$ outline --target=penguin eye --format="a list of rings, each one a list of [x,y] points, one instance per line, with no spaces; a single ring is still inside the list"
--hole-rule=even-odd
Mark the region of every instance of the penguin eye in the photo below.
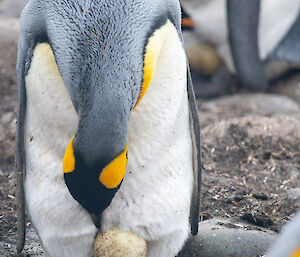
[[[106,188],[111,189],[116,188],[121,182],[125,175],[127,163],[127,144],[126,147],[124,151],[117,157],[104,168],[100,174],[99,179],[99,180]]]
[[[75,137],[75,133],[67,148],[65,152],[64,158],[63,161],[63,172],[65,173],[69,173],[74,171],[75,167],[75,159],[73,149],[73,141]]]

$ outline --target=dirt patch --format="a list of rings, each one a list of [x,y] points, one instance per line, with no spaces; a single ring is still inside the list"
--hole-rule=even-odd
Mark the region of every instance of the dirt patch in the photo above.
[[[271,229],[278,232],[281,228],[292,216],[300,206],[300,201],[289,197],[288,193],[290,189],[299,187],[300,181],[300,151],[299,147],[300,139],[298,131],[300,124],[299,120],[293,118],[277,117],[249,117],[224,121],[206,127],[202,132],[203,166],[204,164],[203,179],[202,211],[203,219],[217,216],[230,217],[236,217],[240,219],[262,227]]]
[[[16,229],[15,200],[15,188],[14,165],[15,145],[16,115],[17,92],[15,67],[16,65],[16,56],[18,28],[19,21],[14,19],[2,19],[0,25],[0,109],[0,242],[7,242],[8,238],[15,237]],[[6,249],[7,253],[12,253],[15,247],[14,245],[9,243],[0,246],[0,256],[2,256],[1,249]]]
[[[274,83],[272,87],[270,87],[269,91],[273,93],[275,93],[285,95],[295,100],[299,103],[300,103],[300,75],[299,70],[295,71],[292,71],[286,76],[275,82]]]

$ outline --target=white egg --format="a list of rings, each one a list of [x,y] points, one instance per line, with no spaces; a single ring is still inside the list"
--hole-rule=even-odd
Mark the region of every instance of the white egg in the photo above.
[[[94,244],[94,256],[97,257],[146,257],[147,251],[147,245],[146,241],[135,234],[130,232],[122,231],[116,228],[114,228],[101,232],[97,235]]]

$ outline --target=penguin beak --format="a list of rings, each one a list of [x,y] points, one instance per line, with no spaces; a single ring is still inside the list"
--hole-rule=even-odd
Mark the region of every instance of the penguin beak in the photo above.
[[[195,26],[195,24],[191,17],[183,10],[185,9],[181,9],[182,13],[182,29],[183,31],[188,30],[193,30]]]
[[[115,158],[108,164],[104,167],[100,173],[99,178],[98,178],[100,183],[104,185],[107,189],[113,189],[119,186],[124,176],[126,171],[127,161],[127,144],[123,152]],[[73,143],[75,136],[76,135],[74,135],[67,148],[64,156],[63,163],[63,169],[64,173],[70,173],[74,171],[75,169],[75,160],[73,147]]]
[[[182,19],[182,24],[183,30],[188,29],[193,29],[195,25],[193,20],[191,18],[187,17]]]
[[[127,144],[126,147],[124,151],[106,166],[105,167],[102,171],[99,176],[99,180],[106,188],[111,189],[116,188],[121,182],[124,176],[126,171],[127,161]]]
[[[96,226],[99,227],[100,223],[101,214],[109,205],[112,199],[119,188],[126,172],[127,160],[127,144],[124,149],[115,154],[109,154],[103,159],[100,154],[100,160],[93,163],[88,163],[85,159],[86,153],[85,151],[83,156],[81,149],[76,146],[76,140],[77,134],[75,134],[67,147],[63,161],[63,167],[65,182],[73,198],[79,202],[92,216]],[[92,148],[90,151],[92,156],[94,151]],[[108,162],[108,156],[112,156]]]
[[[127,149],[128,127],[130,112],[134,105],[129,97],[131,91],[125,92],[109,91],[111,85],[102,86],[101,84],[96,90],[87,92],[89,97],[85,97],[80,98],[82,104],[77,107],[77,112],[79,119],[77,130],[66,149],[63,161],[63,171],[66,184],[73,198],[79,202],[84,208],[97,217],[108,207],[112,199],[119,188],[126,172],[127,160]],[[119,94],[123,94],[121,98]]]
[[[76,172],[92,171],[93,173],[97,173],[97,182],[100,183],[108,189],[113,189],[119,186],[126,172],[127,160],[127,142],[125,147],[122,147],[122,140],[116,140],[114,136],[109,136],[110,133],[101,133],[101,129],[95,131],[87,130],[78,130],[71,140],[67,148],[66,149],[63,161],[63,170],[65,174]],[[118,136],[123,138],[127,141],[127,128],[123,130],[126,132]],[[94,128],[95,123],[92,123],[92,127]],[[106,140],[108,136],[111,140]],[[90,125],[85,125],[86,127]]]

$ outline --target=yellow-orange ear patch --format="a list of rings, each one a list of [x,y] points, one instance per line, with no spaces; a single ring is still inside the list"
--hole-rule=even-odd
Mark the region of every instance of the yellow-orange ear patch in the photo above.
[[[145,94],[152,80],[155,70],[158,58],[165,42],[168,36],[168,35],[172,29],[172,24],[168,19],[165,25],[164,25],[160,28],[156,30],[150,38],[149,37],[148,43],[145,49],[144,64],[143,78],[143,82],[139,97],[137,102],[134,108],[135,109],[137,105],[138,105]]]
[[[67,148],[65,152],[64,158],[63,161],[63,172],[65,173],[69,173],[74,171],[75,167],[75,159],[73,149],[73,142],[75,135],[74,135]]]
[[[118,157],[117,157],[104,168],[100,174],[99,179],[99,180],[106,188],[111,189],[116,188],[121,182],[125,175],[127,163],[127,145],[125,149]]]

